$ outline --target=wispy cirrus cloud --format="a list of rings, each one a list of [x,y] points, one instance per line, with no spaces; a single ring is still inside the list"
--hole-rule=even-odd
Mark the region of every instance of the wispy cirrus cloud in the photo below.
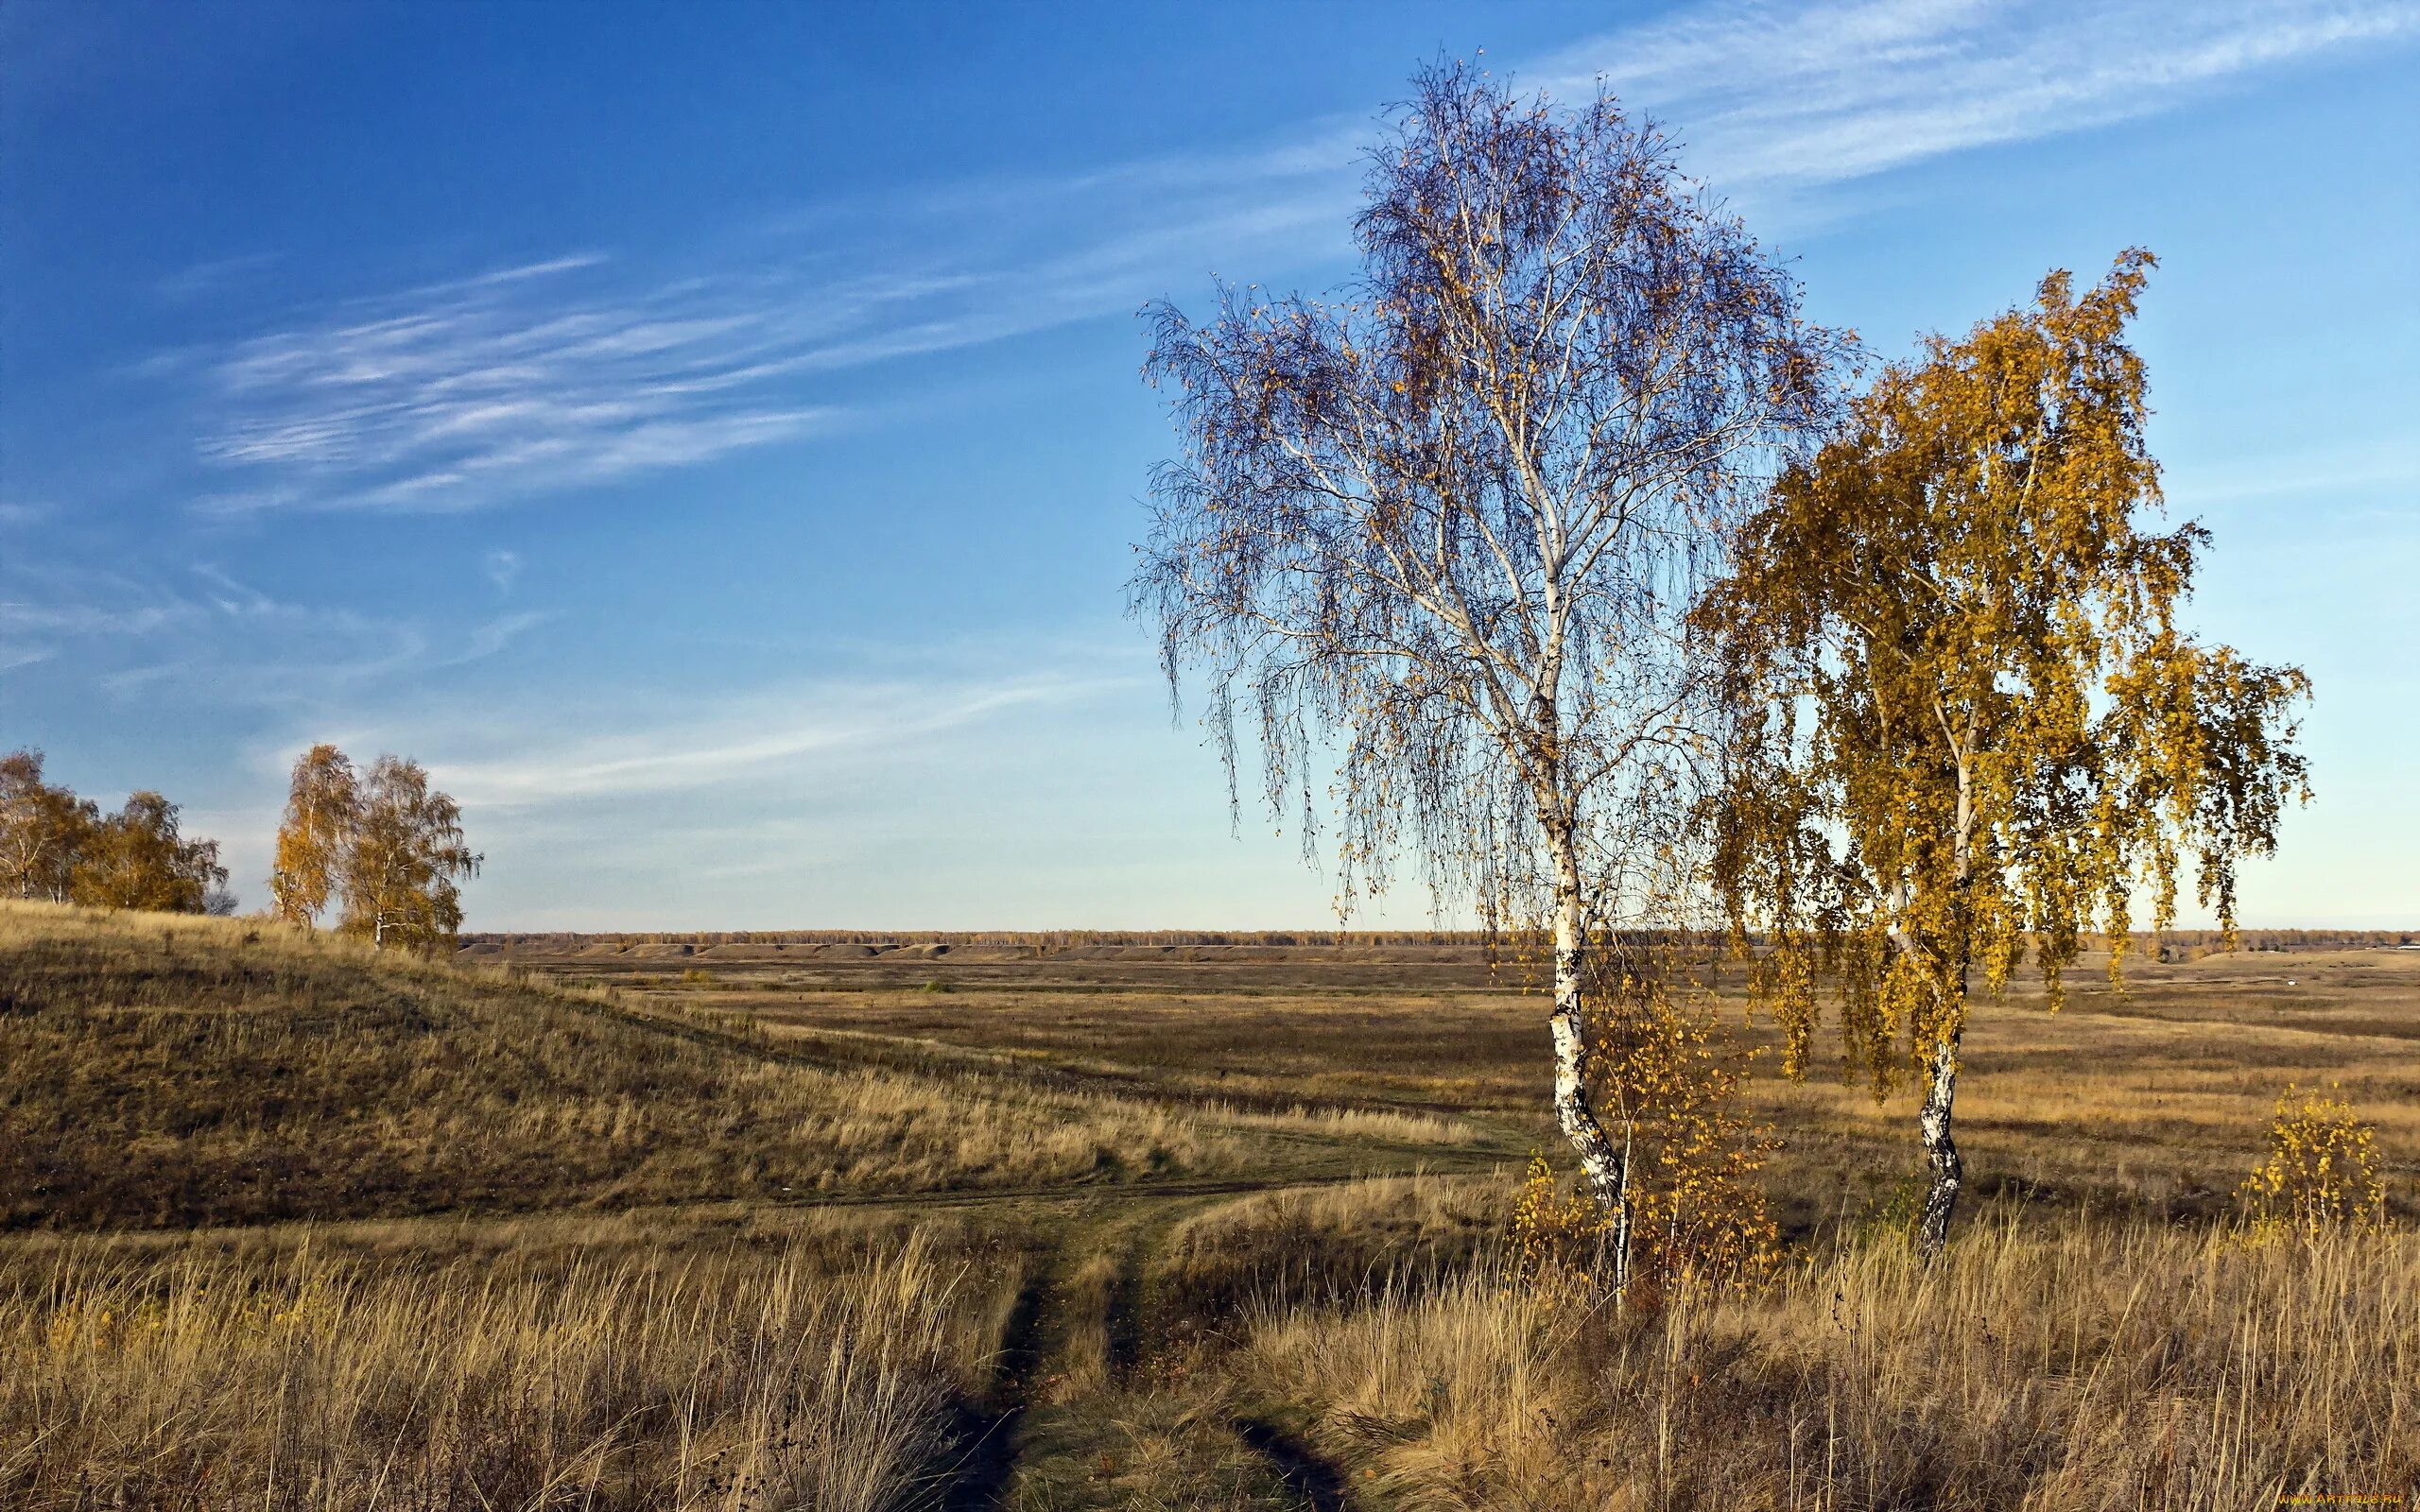
[[[41,636],[75,639],[133,639],[180,628],[206,611],[199,602],[115,572],[30,567],[11,563],[0,576],[0,634],[16,638]]]
[[[560,687],[475,713],[441,698],[354,696],[293,710],[246,747],[244,788],[195,816],[195,830],[219,837],[239,879],[265,875],[285,777],[300,751],[325,739],[362,759],[385,751],[410,754],[465,808],[467,829],[493,864],[478,886],[526,893],[512,917],[538,919],[544,908],[566,908],[594,926],[598,911],[644,898],[652,906],[726,907],[753,877],[783,880],[776,907],[795,906],[800,888],[835,887],[834,909],[864,906],[865,858],[957,835],[981,846],[968,814],[992,793],[1033,793],[1033,765],[1064,770],[1063,721],[1120,701],[1156,707],[1147,656],[1123,644],[979,642],[932,647],[920,656],[883,655],[845,672],[744,688]],[[1056,833],[1040,803],[1009,818]]]
[[[406,730],[383,719],[364,722],[352,737],[364,745],[410,745],[445,786],[469,808],[520,808],[711,789],[756,780],[793,780],[804,765],[844,760],[879,761],[1031,708],[1069,706],[1137,683],[1135,676],[1068,666],[1003,679],[910,675],[821,680],[700,699],[654,697],[624,704],[613,717],[554,710],[529,726],[485,717],[474,724],[438,718],[410,720]],[[291,755],[283,747],[265,759],[271,766]]]
[[[214,481],[198,507],[223,516],[279,509],[458,511],[680,470],[804,439],[868,417],[859,392],[834,398],[832,375],[1111,316],[1219,269],[1276,278],[1345,252],[1362,146],[1377,133],[1365,112],[1347,112],[1282,128],[1259,142],[1012,180],[934,184],[790,212],[750,237],[705,241],[687,267],[641,270],[596,251],[573,252],[373,297],[168,365],[200,379],[199,454]],[[1826,189],[1969,149],[2041,138],[2153,114],[2268,69],[2420,36],[2415,0],[2216,0],[2187,8],[2149,0],[2075,8],[1960,0],[1857,0],[1811,7],[1730,0],[1604,33],[1511,68],[1515,86],[1578,98],[1602,85],[1672,128],[1690,170],[1771,224],[1822,216]]]
[[[975,201],[952,193],[857,211],[859,236],[847,254],[752,247],[752,272],[622,270],[596,253],[559,258],[380,296],[214,351],[172,352],[151,365],[152,375],[199,379],[197,450],[215,486],[196,505],[199,513],[227,518],[281,509],[448,512],[484,508],[554,491],[673,471],[830,431],[866,417],[861,401],[826,397],[837,374],[875,364],[949,352],[1132,309],[1206,248],[1253,249],[1289,258],[1342,245],[1335,170],[1281,193],[1258,177],[1197,188],[1177,207],[1136,202],[1118,176],[1032,189],[985,215],[984,234],[970,238],[963,218]],[[908,249],[962,244],[980,249],[949,259]],[[1093,238],[1064,245],[1065,224],[1089,226]]]
[[[2420,480],[2420,445],[2399,437],[2387,440],[2263,456],[2209,459],[2169,470],[2163,480],[2169,506],[2188,511],[2239,502],[2334,496],[2336,507],[2356,510],[2370,518],[2420,525],[2420,510],[2414,510],[2410,491]]]
[[[1079,701],[1109,685],[1099,679],[1036,674],[1009,682],[830,684],[746,696],[672,726],[522,741],[506,756],[433,761],[433,767],[466,805],[511,805],[695,789],[777,771],[815,757],[871,755],[989,721],[1011,709]]]
[[[276,264],[281,256],[272,252],[250,252],[216,258],[191,265],[158,280],[154,289],[161,298],[173,302],[206,298],[231,285],[259,275]]]
[[[434,663],[441,667],[467,664],[497,655],[528,631],[551,621],[557,617],[552,611],[528,610],[500,616],[474,627],[460,650]]]
[[[205,361],[201,458],[233,485],[203,501],[205,511],[225,514],[278,507],[430,511],[472,509],[554,488],[611,482],[795,438],[840,419],[838,406],[768,395],[766,381],[797,361],[819,318],[745,283],[687,280],[638,291],[577,283],[604,260],[585,254],[526,265],[359,302],[319,320],[247,339]],[[863,303],[903,297],[906,287],[874,281],[842,297]]]
[[[334,605],[280,600],[213,563],[198,563],[175,576],[100,569],[11,564],[0,569],[0,671],[53,661],[62,649],[74,649],[92,687],[111,696],[269,708],[320,703],[398,677],[461,666],[499,655],[527,632],[556,617],[551,611],[526,610],[467,625],[431,624]]]
[[[2420,7],[2404,0],[2210,0],[2185,7],[2159,0],[2120,0],[2088,7],[1979,0],[1857,0],[1844,4],[1792,6],[1751,1],[1707,7],[1589,40],[1519,70],[1520,82],[1565,96],[1588,93],[1599,79],[1622,98],[1665,119],[1685,144],[1689,169],[1727,194],[1750,198],[1852,180],[1976,147],[2033,140],[2157,114],[2244,77],[2272,68],[2420,35]]]

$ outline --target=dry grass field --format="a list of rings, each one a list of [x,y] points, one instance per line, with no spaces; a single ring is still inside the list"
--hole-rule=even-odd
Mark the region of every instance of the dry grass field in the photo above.
[[[981,1065],[1051,1085],[1151,1094],[1208,1107],[1395,1110],[1496,1130],[1517,1149],[1555,1147],[1544,1111],[1544,1005],[1513,967],[1492,972],[1475,947],[1081,947],[1067,957],[962,960],[966,948],[900,959],[902,953],[799,961],[770,946],[720,946],[683,957],[673,945],[517,954],[527,970],[573,984],[615,984],[635,1002],[742,1013],[773,1040],[832,1056]],[[2037,983],[2020,977],[2004,1000],[1979,1002],[1968,1040],[1958,1122],[1974,1191],[2063,1206],[2208,1218],[2221,1213],[2258,1150],[2264,1122],[2288,1086],[2333,1088],[2377,1124],[2394,1201],[2407,1218],[2420,1210],[2420,951],[2372,947],[2227,954],[2167,964],[2135,955],[2117,992],[2095,955],[2070,974],[2066,1008],[2046,1012]],[[1800,1233],[1854,1213],[1913,1169],[1912,1092],[1876,1103],[1865,1084],[1845,1079],[1827,1045],[1806,1083],[1782,1080],[1771,1025],[1747,1022],[1739,1038],[1757,1052],[1750,1095],[1786,1139],[1772,1185]],[[1710,974],[1735,1029],[1746,1020],[1737,966],[1718,962]]]
[[[1758,1065],[1750,1094],[1786,1142],[1766,1175],[1789,1240],[1772,1283],[1621,1315],[1506,1285],[1502,1251],[1519,1164],[1545,1148],[1543,1004],[1451,938],[1300,945],[940,940],[480,940],[457,963],[406,962],[251,924],[8,905],[0,911],[0,1498],[8,1508],[1104,1508],[2270,1507],[2288,1495],[2405,1495],[2420,1479],[2420,952],[2342,948],[2138,964],[2122,997],[2089,976],[2064,1013],[2046,1016],[2027,985],[1977,1015],[1960,1113],[1975,1194],[1943,1265],[1915,1264],[1892,1225],[1912,1160],[1910,1105],[1824,1078],[1791,1087]],[[2391,1212],[2385,1232],[2250,1244],[2226,1215],[2287,1084],[2334,1088],[2378,1125]]]

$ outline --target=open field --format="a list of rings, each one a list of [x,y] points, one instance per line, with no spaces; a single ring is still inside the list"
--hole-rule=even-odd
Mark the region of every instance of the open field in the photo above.
[[[1518,1149],[1556,1147],[1545,1112],[1545,1005],[1513,966],[1492,971],[1476,945],[1088,947],[1010,959],[1007,948],[950,948],[938,955],[834,947],[639,945],[497,952],[527,971],[577,985],[614,985],[638,1003],[742,1013],[772,1040],[833,1057],[987,1067],[1046,1085],[1149,1094],[1201,1107],[1392,1110],[1499,1129]],[[2037,983],[2020,977],[2004,1002],[1979,1001],[1968,1036],[1958,1122],[1974,1191],[2172,1216],[2216,1216],[2256,1155],[2262,1125],[2287,1086],[2333,1087],[2377,1123],[2394,1200],[2407,1217],[2420,1207],[2420,951],[2376,946],[2211,954],[2170,964],[2131,957],[2122,993],[2109,988],[2103,956],[2087,957],[2070,975],[2066,1009],[2045,1012]],[[1876,1103],[1864,1084],[1846,1084],[1826,1043],[1806,1083],[1781,1080],[1772,1026],[1754,1022],[1740,1038],[1762,1051],[1751,1095],[1786,1139],[1774,1184],[1802,1232],[1842,1214],[1906,1175],[1913,1161],[1911,1091]],[[1708,969],[1735,1028],[1745,1014],[1736,962]]]
[[[0,1050],[18,1092],[0,1105],[0,1227],[170,1226],[735,1198],[1060,1186],[1158,1177],[1351,1169],[1357,1141],[1380,1146],[1399,1133],[1278,1109],[1236,1110],[1121,1095],[1089,1084],[1052,1085],[970,1058],[908,1065],[879,1055],[824,1056],[765,1035],[734,1012],[695,1012],[700,1000],[565,992],[501,972],[373,958],[366,948],[228,921],[142,919],[56,908],[0,910]]]
[[[2087,973],[2066,1011],[2048,1018],[2025,989],[1978,1011],[1960,1111],[1976,1201],[1944,1266],[1914,1265],[1886,1221],[1913,1159],[1908,1099],[1756,1074],[1752,1095],[1787,1141],[1767,1176],[1792,1244],[1774,1284],[1621,1317],[1507,1290],[1500,1261],[1518,1164],[1545,1148],[1543,1004],[1465,945],[958,947],[922,954],[568,941],[485,944],[456,964],[411,963],[245,923],[0,907],[0,1503],[12,1507],[1376,1508],[2269,1506],[2281,1492],[2411,1492],[2419,1477],[2420,952],[2341,948],[2136,965],[2122,999]],[[2220,1220],[2286,1084],[2333,1086],[2378,1125],[2394,1220],[2386,1233],[2248,1247]]]

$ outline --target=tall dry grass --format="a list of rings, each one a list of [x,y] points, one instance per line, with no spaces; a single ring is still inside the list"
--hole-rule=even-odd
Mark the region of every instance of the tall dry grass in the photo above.
[[[1399,1297],[1493,1264],[1510,1212],[1510,1192],[1500,1177],[1424,1174],[1250,1194],[1187,1216],[1172,1225],[1154,1263],[1151,1285],[1155,1335],[1172,1349],[1230,1332],[1236,1319],[1256,1307],[1344,1307],[1381,1292]]]
[[[1303,1411],[1310,1439],[1392,1506],[1560,1511],[1727,1506],[2082,1511],[2085,1509],[2268,1507],[2288,1493],[2414,1493],[2420,1475],[2420,1237],[2407,1230],[2249,1246],[2222,1232],[2075,1224],[2049,1230],[1998,1222],[1972,1232],[1930,1268],[1895,1244],[1841,1249],[1761,1294],[1684,1297],[1651,1319],[1554,1307],[1476,1274],[1446,1289],[1390,1296],[1346,1314],[1272,1309],[1255,1323],[1236,1365],[1248,1389]]]
[[[28,1512],[109,1507],[324,1512],[431,1508],[871,1509],[922,1505],[948,1468],[954,1407],[979,1393],[1006,1314],[1006,1290],[974,1283],[921,1242],[837,1274],[780,1253],[696,1256],[670,1269],[637,1255],[574,1263],[558,1275],[496,1278],[474,1261],[426,1270],[350,1264],[300,1250],[257,1266],[199,1250],[158,1254],[79,1240],[18,1262],[0,1307],[0,1504]]]

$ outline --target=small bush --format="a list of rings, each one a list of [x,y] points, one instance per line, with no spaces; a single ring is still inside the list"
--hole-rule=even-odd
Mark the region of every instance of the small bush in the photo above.
[[[1533,1151],[1513,1211],[1507,1262],[1512,1286],[1548,1302],[1587,1294],[1603,1260],[1614,1224],[1593,1194],[1582,1189],[1565,1194],[1545,1157]]]
[[[2348,1103],[2290,1088],[2280,1099],[2267,1131],[2268,1155],[2246,1178],[2238,1195],[2256,1234],[2292,1233],[2308,1237],[2339,1225],[2378,1226],[2384,1216],[2384,1187],[2377,1150],[2375,1125],[2360,1118]]]

